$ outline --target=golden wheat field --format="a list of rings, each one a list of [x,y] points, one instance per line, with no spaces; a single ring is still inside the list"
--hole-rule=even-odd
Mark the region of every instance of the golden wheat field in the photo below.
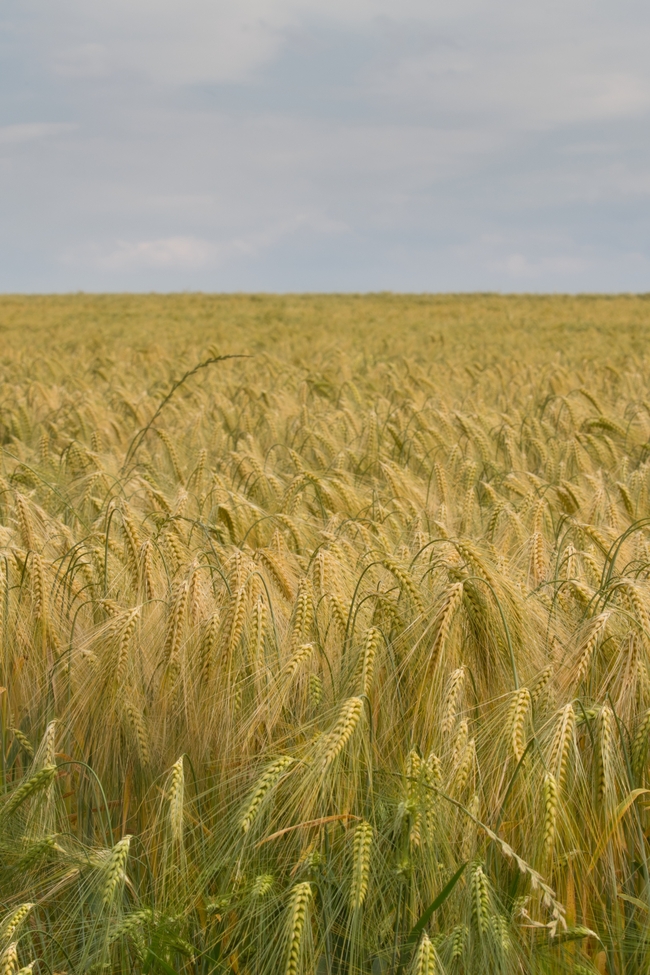
[[[456,975],[650,972],[650,367],[650,298],[447,296],[98,296],[0,297],[0,752],[0,975],[114,973],[153,975]]]

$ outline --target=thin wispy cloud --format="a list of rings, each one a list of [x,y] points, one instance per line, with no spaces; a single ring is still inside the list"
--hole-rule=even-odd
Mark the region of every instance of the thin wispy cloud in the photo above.
[[[62,135],[77,130],[77,125],[73,123],[37,123],[19,123],[10,125],[0,126],[0,145],[17,145],[27,142],[31,142]]]
[[[118,240],[104,251],[98,248],[70,250],[65,254],[65,262],[70,266],[81,268],[90,266],[105,271],[119,271],[134,273],[148,269],[172,271],[196,271],[206,268],[217,268],[229,259],[239,257],[253,257],[277,244],[284,239],[302,230],[327,235],[345,234],[349,228],[318,214],[299,214],[294,217],[251,233],[217,241],[190,236],[175,236],[139,241]]]
[[[210,241],[180,236],[148,241],[132,242],[118,241],[114,250],[96,262],[99,267],[109,270],[135,270],[150,268],[174,269],[181,268],[201,268],[213,262],[216,255],[216,249]]]

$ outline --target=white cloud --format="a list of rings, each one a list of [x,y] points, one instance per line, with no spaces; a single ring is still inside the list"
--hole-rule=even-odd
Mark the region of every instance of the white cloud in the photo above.
[[[69,133],[77,129],[77,125],[73,123],[19,123],[0,127],[0,145],[11,145],[39,140]]]
[[[254,255],[271,247],[283,239],[304,230],[310,231],[318,235],[336,235],[348,233],[349,228],[343,221],[339,221],[318,213],[298,213],[294,217],[279,221],[263,229],[232,238],[222,246],[221,251],[223,258],[239,255]]]
[[[507,256],[505,260],[493,262],[492,266],[495,270],[504,271],[514,279],[519,280],[523,279],[536,280],[548,275],[561,276],[575,275],[585,271],[589,266],[587,261],[582,257],[557,255],[532,260],[522,253],[515,253]]]
[[[98,267],[109,271],[148,269],[192,269],[201,268],[213,263],[217,252],[213,244],[209,241],[189,236],[174,236],[152,240],[135,242],[118,241],[114,250],[98,259],[96,263]]]
[[[318,213],[304,213],[270,224],[264,228],[237,235],[225,240],[215,241],[193,236],[173,236],[141,241],[118,240],[115,245],[102,251],[95,248],[93,252],[69,251],[63,255],[64,263],[80,266],[89,263],[103,271],[137,271],[142,269],[161,270],[196,270],[219,266],[230,258],[252,257],[273,246],[283,239],[303,230],[325,235],[346,233],[348,229],[345,224]]]

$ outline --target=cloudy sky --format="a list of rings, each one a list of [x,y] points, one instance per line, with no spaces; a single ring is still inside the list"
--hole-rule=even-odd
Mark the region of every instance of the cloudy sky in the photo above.
[[[0,15],[0,291],[143,290],[650,291],[650,3],[641,0],[320,0],[2,0]]]

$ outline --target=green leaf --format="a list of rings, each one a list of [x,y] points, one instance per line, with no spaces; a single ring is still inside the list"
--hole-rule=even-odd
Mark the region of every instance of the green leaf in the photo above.
[[[173,968],[164,960],[154,953],[149,947],[143,967],[143,971],[144,975],[148,975],[149,972],[159,970],[168,975],[178,975],[177,971]]]
[[[636,897],[619,892],[618,897],[623,900],[634,905],[639,908],[647,912],[650,911],[650,908],[648,904]]]
[[[568,928],[566,931],[558,933],[551,944],[555,945],[578,940],[582,940],[589,937],[599,940],[601,940],[597,933],[587,927],[581,926],[576,927]]]
[[[451,893],[456,884],[467,866],[467,862],[464,862],[429,906],[423,913],[409,934],[402,948],[397,975],[401,975],[408,959],[408,955],[410,951],[417,943],[422,932],[437,909],[441,906]]]

